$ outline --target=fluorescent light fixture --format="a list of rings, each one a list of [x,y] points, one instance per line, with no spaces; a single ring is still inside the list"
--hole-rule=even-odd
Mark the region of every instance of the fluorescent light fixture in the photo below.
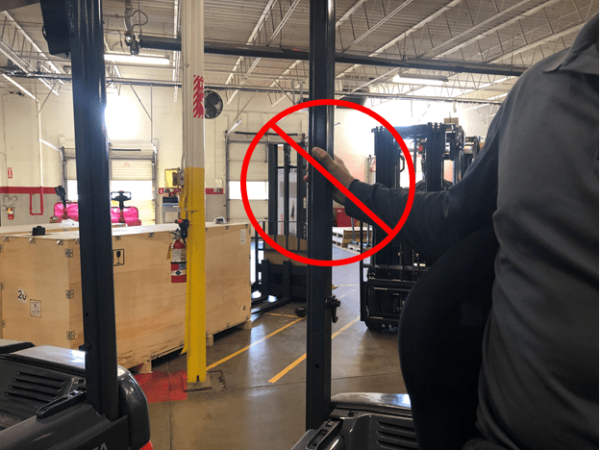
[[[30,92],[21,85],[5,74],[1,74],[4,78],[15,86],[21,91],[28,96],[37,102],[39,102],[39,100]]]
[[[449,80],[444,77],[432,77],[430,78],[426,76],[415,76],[413,77],[396,75],[392,78],[392,82],[396,83],[407,84],[419,85],[432,86],[441,86]]]
[[[170,66],[170,60],[166,57],[161,57],[141,55],[130,55],[118,53],[105,53],[104,57],[105,61],[115,63],[134,64],[147,65],[166,66]]]

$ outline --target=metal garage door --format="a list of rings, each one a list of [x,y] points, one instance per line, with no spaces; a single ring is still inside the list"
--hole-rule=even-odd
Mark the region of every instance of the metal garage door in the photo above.
[[[154,154],[153,150],[146,149],[124,150],[111,149],[110,154],[110,180],[117,180],[148,181],[153,181],[153,168]],[[66,170],[66,180],[77,180],[76,172],[75,148],[65,148]]]
[[[244,208],[242,200],[231,198],[231,193],[229,187],[229,182],[239,182],[240,180],[243,161],[251,142],[243,137],[236,137],[228,140],[226,153],[228,169],[227,172],[227,202],[228,220],[232,222],[248,222],[249,220]],[[263,139],[256,147],[252,155],[248,170],[247,177],[247,182],[268,182],[268,173],[267,142]],[[268,202],[266,198],[263,200],[249,200],[251,208],[256,218],[259,222],[268,218]],[[269,136],[268,143],[279,143],[283,144],[283,140],[277,136]],[[291,161],[292,165],[296,163],[296,152],[292,150]],[[283,146],[281,146],[281,152],[279,158],[279,162],[283,162]],[[268,192],[268,188],[264,191]]]
[[[250,222],[240,199],[231,199],[231,193],[229,187],[229,181],[240,182],[243,160],[250,145],[250,141],[242,140],[228,141],[227,155],[228,169],[227,192],[228,220],[232,222]],[[266,150],[266,144],[260,142],[254,151],[248,168],[247,179],[250,182],[262,182],[266,183],[268,180],[268,166]],[[267,200],[250,200],[250,206],[256,218],[260,221],[266,219],[268,213]]]

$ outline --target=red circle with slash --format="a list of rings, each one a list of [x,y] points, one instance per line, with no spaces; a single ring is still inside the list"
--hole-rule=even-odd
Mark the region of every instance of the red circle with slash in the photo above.
[[[240,180],[241,192],[244,208],[253,226],[266,243],[285,256],[300,263],[324,267],[331,267],[354,263],[373,255],[387,245],[398,233],[407,220],[414,200],[415,190],[415,171],[409,150],[399,133],[381,116],[368,108],[344,100],[324,99],[304,102],[286,109],[275,116],[264,125],[254,138],[250,145],[243,161]],[[321,260],[304,257],[288,250],[278,244],[262,229],[252,211],[247,194],[247,174],[252,154],[261,139],[269,129],[273,129],[305,159],[311,164],[335,186],[339,189],[367,215],[377,224],[388,233],[387,237],[376,246],[369,250],[355,256],[338,260]],[[296,143],[277,126],[278,122],[288,115],[306,108],[326,105],[335,105],[354,109],[370,116],[382,124],[392,135],[398,143],[405,157],[409,171],[410,185],[406,207],[399,221],[393,229],[388,226],[334,178],[309,154]]]

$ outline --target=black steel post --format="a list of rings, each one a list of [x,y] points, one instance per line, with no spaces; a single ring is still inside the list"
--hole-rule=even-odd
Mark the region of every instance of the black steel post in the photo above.
[[[297,158],[297,193],[296,212],[297,228],[296,235],[298,238],[297,245],[300,246],[300,242],[299,239],[306,239],[305,230],[306,215],[305,202],[306,183],[304,180],[304,160],[298,153]]]
[[[109,163],[108,144],[104,116],[106,103],[103,26],[101,0],[69,0],[68,4],[71,33],[70,38],[76,154],[79,206],[81,268],[85,349],[87,401],[101,414],[105,414],[111,421],[119,417],[117,382],[117,363],[115,318],[109,187]]]
[[[442,190],[443,186],[443,157],[445,150],[445,129],[444,125],[436,123],[428,123],[428,134],[426,146],[425,159],[426,189],[427,192],[433,192]]]
[[[284,147],[284,154],[283,177],[283,233],[285,236],[289,236],[289,225],[290,217],[289,211],[290,189],[290,177],[289,179],[290,171],[290,155],[291,149],[289,145],[285,144]],[[286,245],[287,243],[287,237],[286,239]],[[287,250],[287,244],[286,247]]]
[[[331,310],[326,308],[326,298],[331,295],[332,280],[331,269],[310,265],[308,269],[307,310],[307,369],[306,402],[306,429],[317,429],[331,413]],[[310,0],[310,57],[309,61],[310,79],[309,86],[310,100],[334,99],[335,53],[335,0]],[[331,228],[332,224],[332,186],[312,165],[309,169],[310,181],[308,203],[308,257],[323,260],[332,260]],[[309,109],[309,150],[316,146],[326,150],[333,158],[334,106],[318,106]]]
[[[267,233],[270,235],[277,235],[277,214],[278,192],[278,148],[277,144],[268,144],[268,228]]]

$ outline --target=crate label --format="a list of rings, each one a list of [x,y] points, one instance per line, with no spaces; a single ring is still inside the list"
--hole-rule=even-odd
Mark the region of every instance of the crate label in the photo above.
[[[125,264],[124,249],[113,249],[113,266],[120,266]]]
[[[30,304],[30,313],[31,317],[36,317],[41,318],[41,301],[31,299]]]
[[[246,230],[244,229],[242,230],[240,230],[240,245],[242,245],[246,243]]]
[[[27,297],[26,291],[22,289],[18,289],[17,295],[17,299],[22,303],[26,303]]]

